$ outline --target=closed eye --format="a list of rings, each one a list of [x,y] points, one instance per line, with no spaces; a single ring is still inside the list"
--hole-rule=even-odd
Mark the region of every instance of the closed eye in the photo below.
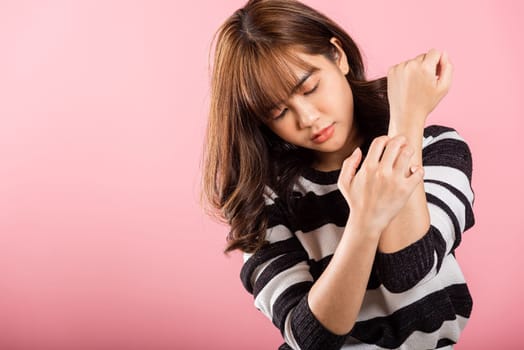
[[[317,88],[319,84],[317,84],[313,89],[309,91],[304,93],[304,95],[308,95],[314,92]]]
[[[288,109],[286,108],[284,108],[280,114],[274,117],[273,116],[273,120],[277,120],[282,118],[286,113]],[[306,96],[312,94],[318,87],[319,83],[316,84],[314,88],[308,91],[304,92],[304,96]]]
[[[277,120],[283,117],[285,113],[287,110],[287,108],[285,108],[279,115],[273,118],[273,120]]]

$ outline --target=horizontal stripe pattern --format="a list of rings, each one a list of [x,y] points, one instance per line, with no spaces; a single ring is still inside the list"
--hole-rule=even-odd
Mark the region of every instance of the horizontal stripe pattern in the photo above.
[[[456,344],[461,331],[464,329],[468,319],[460,316],[457,316],[455,320],[445,321],[437,331],[428,333],[416,331],[401,345],[394,349],[401,350],[428,349],[439,349],[443,350],[450,349],[451,345]],[[389,347],[385,347],[375,344],[371,344],[365,343],[351,336],[348,336],[346,342],[341,348],[343,350],[381,350],[392,349]],[[454,334],[455,338],[451,339],[446,336],[442,336],[443,333],[449,335]],[[285,347],[282,349],[290,349]]]
[[[299,230],[295,232],[295,234],[304,247],[310,258],[316,261],[320,261],[323,257],[329,256],[333,254],[344,232],[344,227],[338,226],[334,224],[328,223],[320,227],[305,233]]]
[[[367,321],[375,318],[386,317],[394,311],[398,309],[403,308],[417,301],[421,295],[428,295],[446,287],[465,283],[464,277],[460,268],[453,256],[449,255],[443,262],[442,267],[438,274],[440,278],[430,278],[423,280],[412,289],[399,293],[395,293],[390,291],[382,285],[375,289],[369,290],[366,292],[360,312],[357,321]]]
[[[335,190],[323,195],[318,195],[313,192],[307,192],[302,196],[295,199],[293,204],[295,212],[299,213],[299,217],[290,222],[292,232],[300,231],[306,233],[312,232],[327,224],[333,224],[340,227],[345,227],[349,213],[349,206],[339,190]]]
[[[320,196],[327,194],[334,191],[338,190],[338,186],[336,183],[330,184],[318,184],[302,176],[298,178],[298,183],[294,185],[293,190],[302,193],[313,192],[315,195]]]
[[[364,342],[378,345],[382,347],[393,349],[400,347],[406,340],[410,336],[416,331],[427,333],[431,333],[437,331],[445,321],[451,321],[456,320],[457,315],[465,318],[469,317],[471,304],[469,293],[465,284],[459,284],[450,286],[430,294],[411,304],[394,312],[386,317],[382,317],[365,321],[357,322],[351,333],[351,336]],[[450,333],[446,336],[452,336]]]
[[[254,295],[254,305],[279,328],[286,343],[282,345],[281,349],[401,349],[446,347],[455,344],[471,312],[472,301],[463,275],[453,253],[461,242],[463,232],[475,225],[473,210],[474,192],[471,186],[472,166],[470,150],[463,138],[452,128],[436,125],[425,127],[423,143],[424,184],[431,223],[429,230],[421,239],[398,252],[386,253],[377,252],[361,309],[354,327],[347,336],[334,335],[319,323],[309,308],[307,297],[310,288],[328,265],[342,236],[350,209],[337,187],[338,171],[322,172],[309,168],[292,188],[299,195],[293,198],[295,217],[291,217],[276,194],[266,185],[265,202],[269,221],[265,239],[270,243],[253,254],[245,253],[240,276],[245,289]]]
[[[390,291],[396,293],[400,293],[412,288],[426,277],[430,272],[433,266],[438,270],[442,261],[445,243],[434,227],[430,225],[428,232],[422,238],[408,246],[397,252],[391,253],[384,253],[377,250],[376,259],[378,262],[378,269],[377,273],[382,284]]]

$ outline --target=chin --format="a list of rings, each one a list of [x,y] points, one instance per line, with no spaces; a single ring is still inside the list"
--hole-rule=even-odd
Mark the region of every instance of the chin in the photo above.
[[[346,140],[341,140],[336,138],[336,136],[330,140],[328,140],[328,142],[331,141],[328,147],[333,151],[337,151],[343,148]]]
[[[342,148],[342,146],[332,145],[326,145],[322,146],[322,145],[315,149],[315,150],[319,152],[326,153],[332,153],[340,151]]]

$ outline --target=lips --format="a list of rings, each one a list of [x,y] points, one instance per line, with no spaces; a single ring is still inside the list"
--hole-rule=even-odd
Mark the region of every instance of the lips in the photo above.
[[[312,141],[316,143],[321,143],[325,141],[330,138],[333,134],[334,130],[334,123],[329,126],[323,129],[312,138]]]

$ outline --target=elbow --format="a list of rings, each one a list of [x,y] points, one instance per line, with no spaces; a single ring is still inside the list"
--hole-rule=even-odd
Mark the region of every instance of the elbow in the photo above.
[[[308,303],[307,293],[292,311],[288,321],[290,321],[289,328],[298,348],[305,350],[339,350],[344,344],[347,334],[355,325],[356,319],[350,323],[346,323],[343,327],[333,327],[327,328],[316,316],[311,310]]]

